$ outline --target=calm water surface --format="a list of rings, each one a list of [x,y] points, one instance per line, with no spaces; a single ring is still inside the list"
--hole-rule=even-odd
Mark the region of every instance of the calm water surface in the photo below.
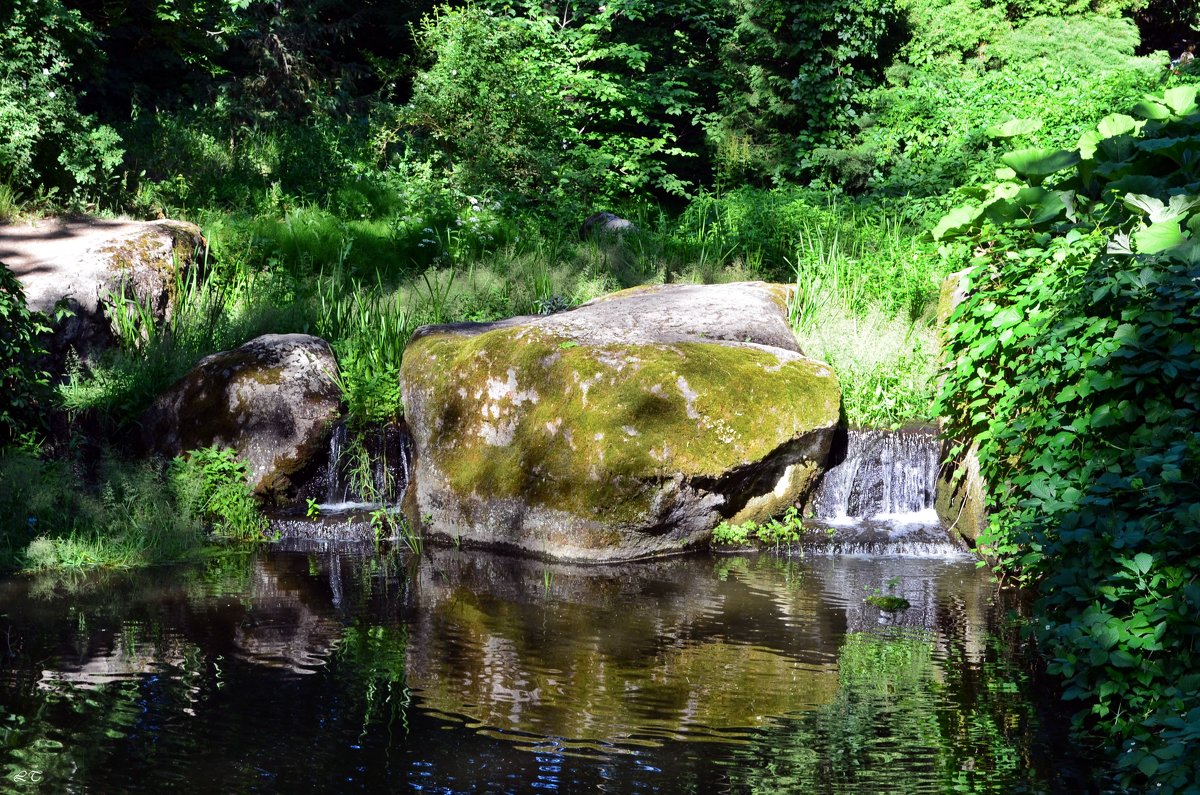
[[[455,550],[427,550],[421,560],[345,549],[314,551],[264,551],[196,566],[84,579],[18,578],[0,581],[0,790],[19,792],[701,792],[757,793],[1080,792],[1088,787],[1083,764],[1038,692],[1035,669],[992,586],[969,560],[891,557],[694,557],[618,567],[572,567]],[[891,617],[862,601],[876,589],[905,596],[913,607]]]

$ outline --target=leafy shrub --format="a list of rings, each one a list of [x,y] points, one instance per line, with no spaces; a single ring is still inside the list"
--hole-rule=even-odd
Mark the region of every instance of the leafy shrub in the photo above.
[[[714,544],[721,545],[738,546],[756,542],[776,547],[798,542],[805,531],[798,507],[790,506],[781,517],[773,518],[763,523],[751,521],[738,524],[723,521],[714,528],[712,538]]]
[[[1094,16],[1061,19],[1036,18],[1000,34],[965,64],[955,58],[930,59],[916,67],[903,63],[888,69],[886,82],[864,97],[864,115],[860,130],[840,147],[813,150],[814,168],[831,183],[856,191],[868,190],[897,195],[937,196],[962,185],[985,181],[997,164],[998,150],[984,131],[1011,118],[1039,118],[1044,124],[1031,138],[1040,146],[1068,146],[1114,107],[1128,107],[1165,76],[1161,59],[1133,56],[1137,41],[1137,30],[1125,20]]]
[[[897,5],[893,0],[733,0],[735,19],[725,57],[729,86],[723,93],[717,135],[746,137],[754,166],[750,171],[777,181],[803,174],[811,147],[829,142],[849,130],[860,111],[862,97],[891,59],[890,46],[899,41]]]
[[[268,526],[247,483],[248,467],[232,450],[211,447],[194,450],[173,460],[168,471],[168,480],[183,516],[207,523],[217,535],[243,540],[264,540]]]
[[[0,182],[30,193],[36,189],[61,192],[62,197],[77,201],[97,198],[108,191],[123,157],[119,137],[112,128],[97,123],[94,117],[81,113],[75,101],[80,75],[76,66],[94,56],[94,31],[76,10],[69,9],[59,0],[11,0],[0,7],[0,129],[5,131],[0,140]]]
[[[0,404],[0,446],[12,443],[28,432],[44,428],[47,414],[50,410],[52,393],[49,387],[49,374],[41,369],[45,351],[39,338],[50,330],[46,317],[27,308],[21,284],[10,270],[0,262],[0,392],[4,397]]]
[[[555,36],[547,19],[502,16],[477,8],[445,10],[423,21],[419,39],[428,67],[417,75],[406,120],[421,141],[442,157],[456,188],[476,196],[497,185],[526,197],[557,188],[566,155],[579,142],[566,114],[564,98],[570,85],[569,54]]]
[[[982,542],[1002,569],[1038,586],[1036,632],[1066,685],[1065,699],[1084,700],[1091,709],[1077,717],[1107,737],[1127,786],[1186,792],[1200,777],[1200,661],[1197,657],[1200,567],[1194,553],[1200,538],[1200,483],[1194,474],[1200,451],[1200,319],[1196,311],[1200,268],[1200,113],[1194,85],[1177,87],[1138,103],[1134,116],[1110,114],[1069,149],[1024,148],[1006,154],[996,182],[972,192],[975,200],[949,214],[935,230],[955,264],[970,264],[970,296],[953,314],[947,333],[948,367],[940,400],[950,432],[979,440],[981,470],[991,489],[991,525]]]

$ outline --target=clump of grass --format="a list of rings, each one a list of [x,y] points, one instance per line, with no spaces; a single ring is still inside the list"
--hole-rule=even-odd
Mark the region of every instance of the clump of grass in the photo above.
[[[16,219],[20,213],[20,203],[16,192],[11,185],[4,183],[0,183],[0,224],[6,224]]]
[[[217,535],[236,540],[251,541],[265,540],[268,524],[247,484],[248,467],[232,450],[209,447],[193,450],[173,460],[167,471],[167,485],[177,504],[181,521],[206,525]]]
[[[78,568],[99,566],[125,568],[184,559],[206,543],[203,524],[181,514],[160,469],[147,462],[127,462],[108,455],[101,457],[95,478],[98,486],[81,489],[79,468],[65,461],[47,461],[30,451],[10,448],[0,451],[0,479],[6,486],[0,499],[0,565],[11,568],[48,569]]]
[[[0,493],[0,567],[51,570],[91,568],[129,568],[190,559],[211,545],[211,533],[237,540],[259,540],[267,528],[247,485],[245,464],[235,459],[231,451],[196,450],[186,459],[177,459],[168,469],[152,461],[129,461],[105,452],[90,473],[80,463],[42,458],[35,449],[0,448],[0,480],[6,487]]]
[[[798,342],[806,354],[828,362],[839,378],[847,421],[853,426],[895,428],[914,420],[930,419],[936,383],[937,351],[936,332],[925,319],[911,320],[904,314],[892,314],[873,306],[860,315],[844,308],[836,301],[828,298],[796,328]]]

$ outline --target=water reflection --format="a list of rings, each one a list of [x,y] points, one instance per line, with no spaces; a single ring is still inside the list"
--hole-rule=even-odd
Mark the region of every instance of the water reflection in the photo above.
[[[76,581],[15,579],[0,582],[0,760],[10,783],[21,771],[38,770],[46,791],[339,791],[414,788],[451,792],[545,789],[661,792],[1045,791],[1083,787],[1069,749],[1053,741],[1034,699],[1031,669],[1015,633],[1004,629],[993,589],[968,561],[918,559],[697,557],[615,567],[576,567],[439,548],[416,560],[351,549],[257,553],[192,567]],[[863,603],[877,589],[903,595],[913,607],[893,616]]]

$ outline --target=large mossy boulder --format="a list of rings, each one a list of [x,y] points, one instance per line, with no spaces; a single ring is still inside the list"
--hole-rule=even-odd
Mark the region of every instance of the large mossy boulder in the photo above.
[[[327,341],[304,334],[268,335],[255,338],[236,349],[207,356],[158,398],[141,420],[147,447],[169,457],[190,450],[211,446],[234,449],[249,465],[251,486],[258,494],[280,500],[292,492],[292,477],[305,470],[326,448],[332,426],[340,417],[340,391],[334,379],[338,367]]]
[[[595,561],[632,559],[676,552],[702,544],[721,520],[759,519],[804,499],[822,470],[839,417],[840,389],[831,368],[800,353],[787,320],[785,287],[760,283],[708,286],[680,285],[628,290],[559,314],[498,322],[420,328],[407,349],[402,370],[402,393],[416,458],[409,507],[424,522],[426,534],[492,547],[506,547],[564,560]]]

